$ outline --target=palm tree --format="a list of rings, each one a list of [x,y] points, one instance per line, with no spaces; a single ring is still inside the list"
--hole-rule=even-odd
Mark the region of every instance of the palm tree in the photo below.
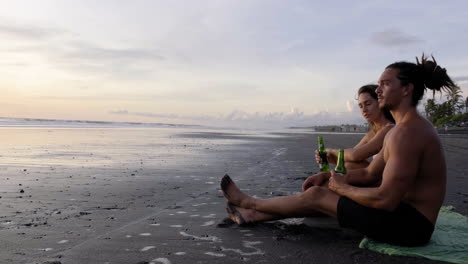
[[[463,107],[463,101],[461,93],[461,90],[459,86],[455,86],[451,88],[453,89],[449,89],[446,96],[447,98],[451,109],[450,110],[450,115],[453,115],[460,111]]]
[[[465,113],[468,113],[468,97],[467,95],[465,102]]]

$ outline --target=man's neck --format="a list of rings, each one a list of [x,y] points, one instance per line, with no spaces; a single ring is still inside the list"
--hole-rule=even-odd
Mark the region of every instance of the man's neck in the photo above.
[[[402,123],[403,122],[407,120],[416,115],[417,116],[418,114],[415,106],[407,105],[409,106],[401,106],[396,109],[390,111],[395,120],[396,124]]]

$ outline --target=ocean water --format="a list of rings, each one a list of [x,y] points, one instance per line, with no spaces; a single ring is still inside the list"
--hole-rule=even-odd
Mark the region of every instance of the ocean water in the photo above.
[[[158,161],[163,159],[167,162],[174,160],[179,156],[194,154],[214,144],[219,145],[234,144],[240,140],[219,139],[215,142],[211,139],[181,137],[176,135],[187,133],[197,133],[201,131],[184,128],[67,128],[27,127],[29,128],[0,128],[0,159],[3,165],[13,165],[18,166],[22,165],[43,167],[48,166],[85,166],[108,167],[116,165],[124,166],[137,164],[144,160],[145,162]]]
[[[75,120],[66,120],[44,119],[20,118],[10,118],[0,117],[0,127],[45,127],[49,128],[53,127],[58,128],[106,128],[141,127],[146,128],[177,127],[203,127],[198,125],[180,124],[156,123],[121,122],[99,121]]]
[[[226,163],[225,168],[232,168],[241,157],[235,156],[262,148],[262,143],[284,137],[297,133],[323,134],[308,130],[294,129],[272,130],[253,130],[231,129],[180,124],[156,124],[81,121],[29,119],[0,118],[0,168],[14,170],[28,167],[47,168],[53,169],[59,166],[71,168],[102,168],[125,169],[162,169],[193,168],[197,166],[214,166],[221,162]]]
[[[281,137],[281,134],[273,131],[255,130],[224,129],[180,124],[151,124],[52,120],[22,119],[0,118],[0,159],[2,167],[52,167],[56,166],[77,167],[129,167],[134,168],[143,163],[147,166],[160,166],[177,165],[188,160],[192,162],[203,162],[203,158],[213,160],[213,153],[217,151],[228,151],[228,146],[235,147],[255,139]]]

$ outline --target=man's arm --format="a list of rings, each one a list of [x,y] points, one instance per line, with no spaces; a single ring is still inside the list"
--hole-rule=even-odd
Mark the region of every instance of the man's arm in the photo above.
[[[352,186],[346,183],[344,177],[333,173],[329,180],[329,188],[340,195],[345,196],[364,206],[388,210],[392,210],[397,207],[412,184],[417,174],[421,152],[417,142],[412,138],[413,134],[406,128],[400,128],[392,134],[392,137],[385,146],[385,150],[388,158],[385,167],[383,171],[382,182],[379,187],[371,188],[361,188]],[[384,155],[379,153],[378,156]]]
[[[327,148],[326,151],[327,151],[327,155],[329,162],[336,164],[338,153],[339,149],[335,149]],[[370,133],[372,132],[368,132],[360,141],[354,148],[361,146],[368,143],[371,138]],[[346,152],[353,149],[345,149],[345,154]],[[345,155],[345,161],[347,161],[346,154]]]
[[[385,166],[382,156],[384,155],[379,153],[373,161],[368,167],[360,169],[350,170],[347,173],[344,178],[347,184],[354,185],[370,185],[380,180],[384,166]],[[308,177],[304,182],[302,186],[302,190],[304,191],[313,186],[320,186],[327,183],[327,182],[331,176],[330,172],[320,172],[316,174]]]
[[[385,163],[383,157],[383,151],[380,151],[377,155],[371,162],[368,167],[360,169],[350,170],[348,172],[344,177],[347,184],[352,185],[370,185],[375,183],[381,180],[383,171],[385,166]]]

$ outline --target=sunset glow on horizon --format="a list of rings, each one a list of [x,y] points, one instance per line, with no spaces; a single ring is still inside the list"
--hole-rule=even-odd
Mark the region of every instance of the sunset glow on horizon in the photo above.
[[[8,117],[135,122],[165,122],[195,124],[209,124],[248,121],[255,123],[262,121],[287,125],[311,125],[323,123],[327,119],[336,122],[364,122],[355,101],[357,89],[364,84],[375,82],[387,64],[402,60],[412,61],[423,53],[434,55],[436,59],[460,85],[464,97],[468,96],[468,55],[466,51],[468,19],[468,4],[463,1],[440,2],[436,1],[422,1],[400,4],[394,2],[370,1],[324,3],[319,1],[170,1],[24,1],[15,1],[0,1],[0,86],[2,90],[0,117]]]

